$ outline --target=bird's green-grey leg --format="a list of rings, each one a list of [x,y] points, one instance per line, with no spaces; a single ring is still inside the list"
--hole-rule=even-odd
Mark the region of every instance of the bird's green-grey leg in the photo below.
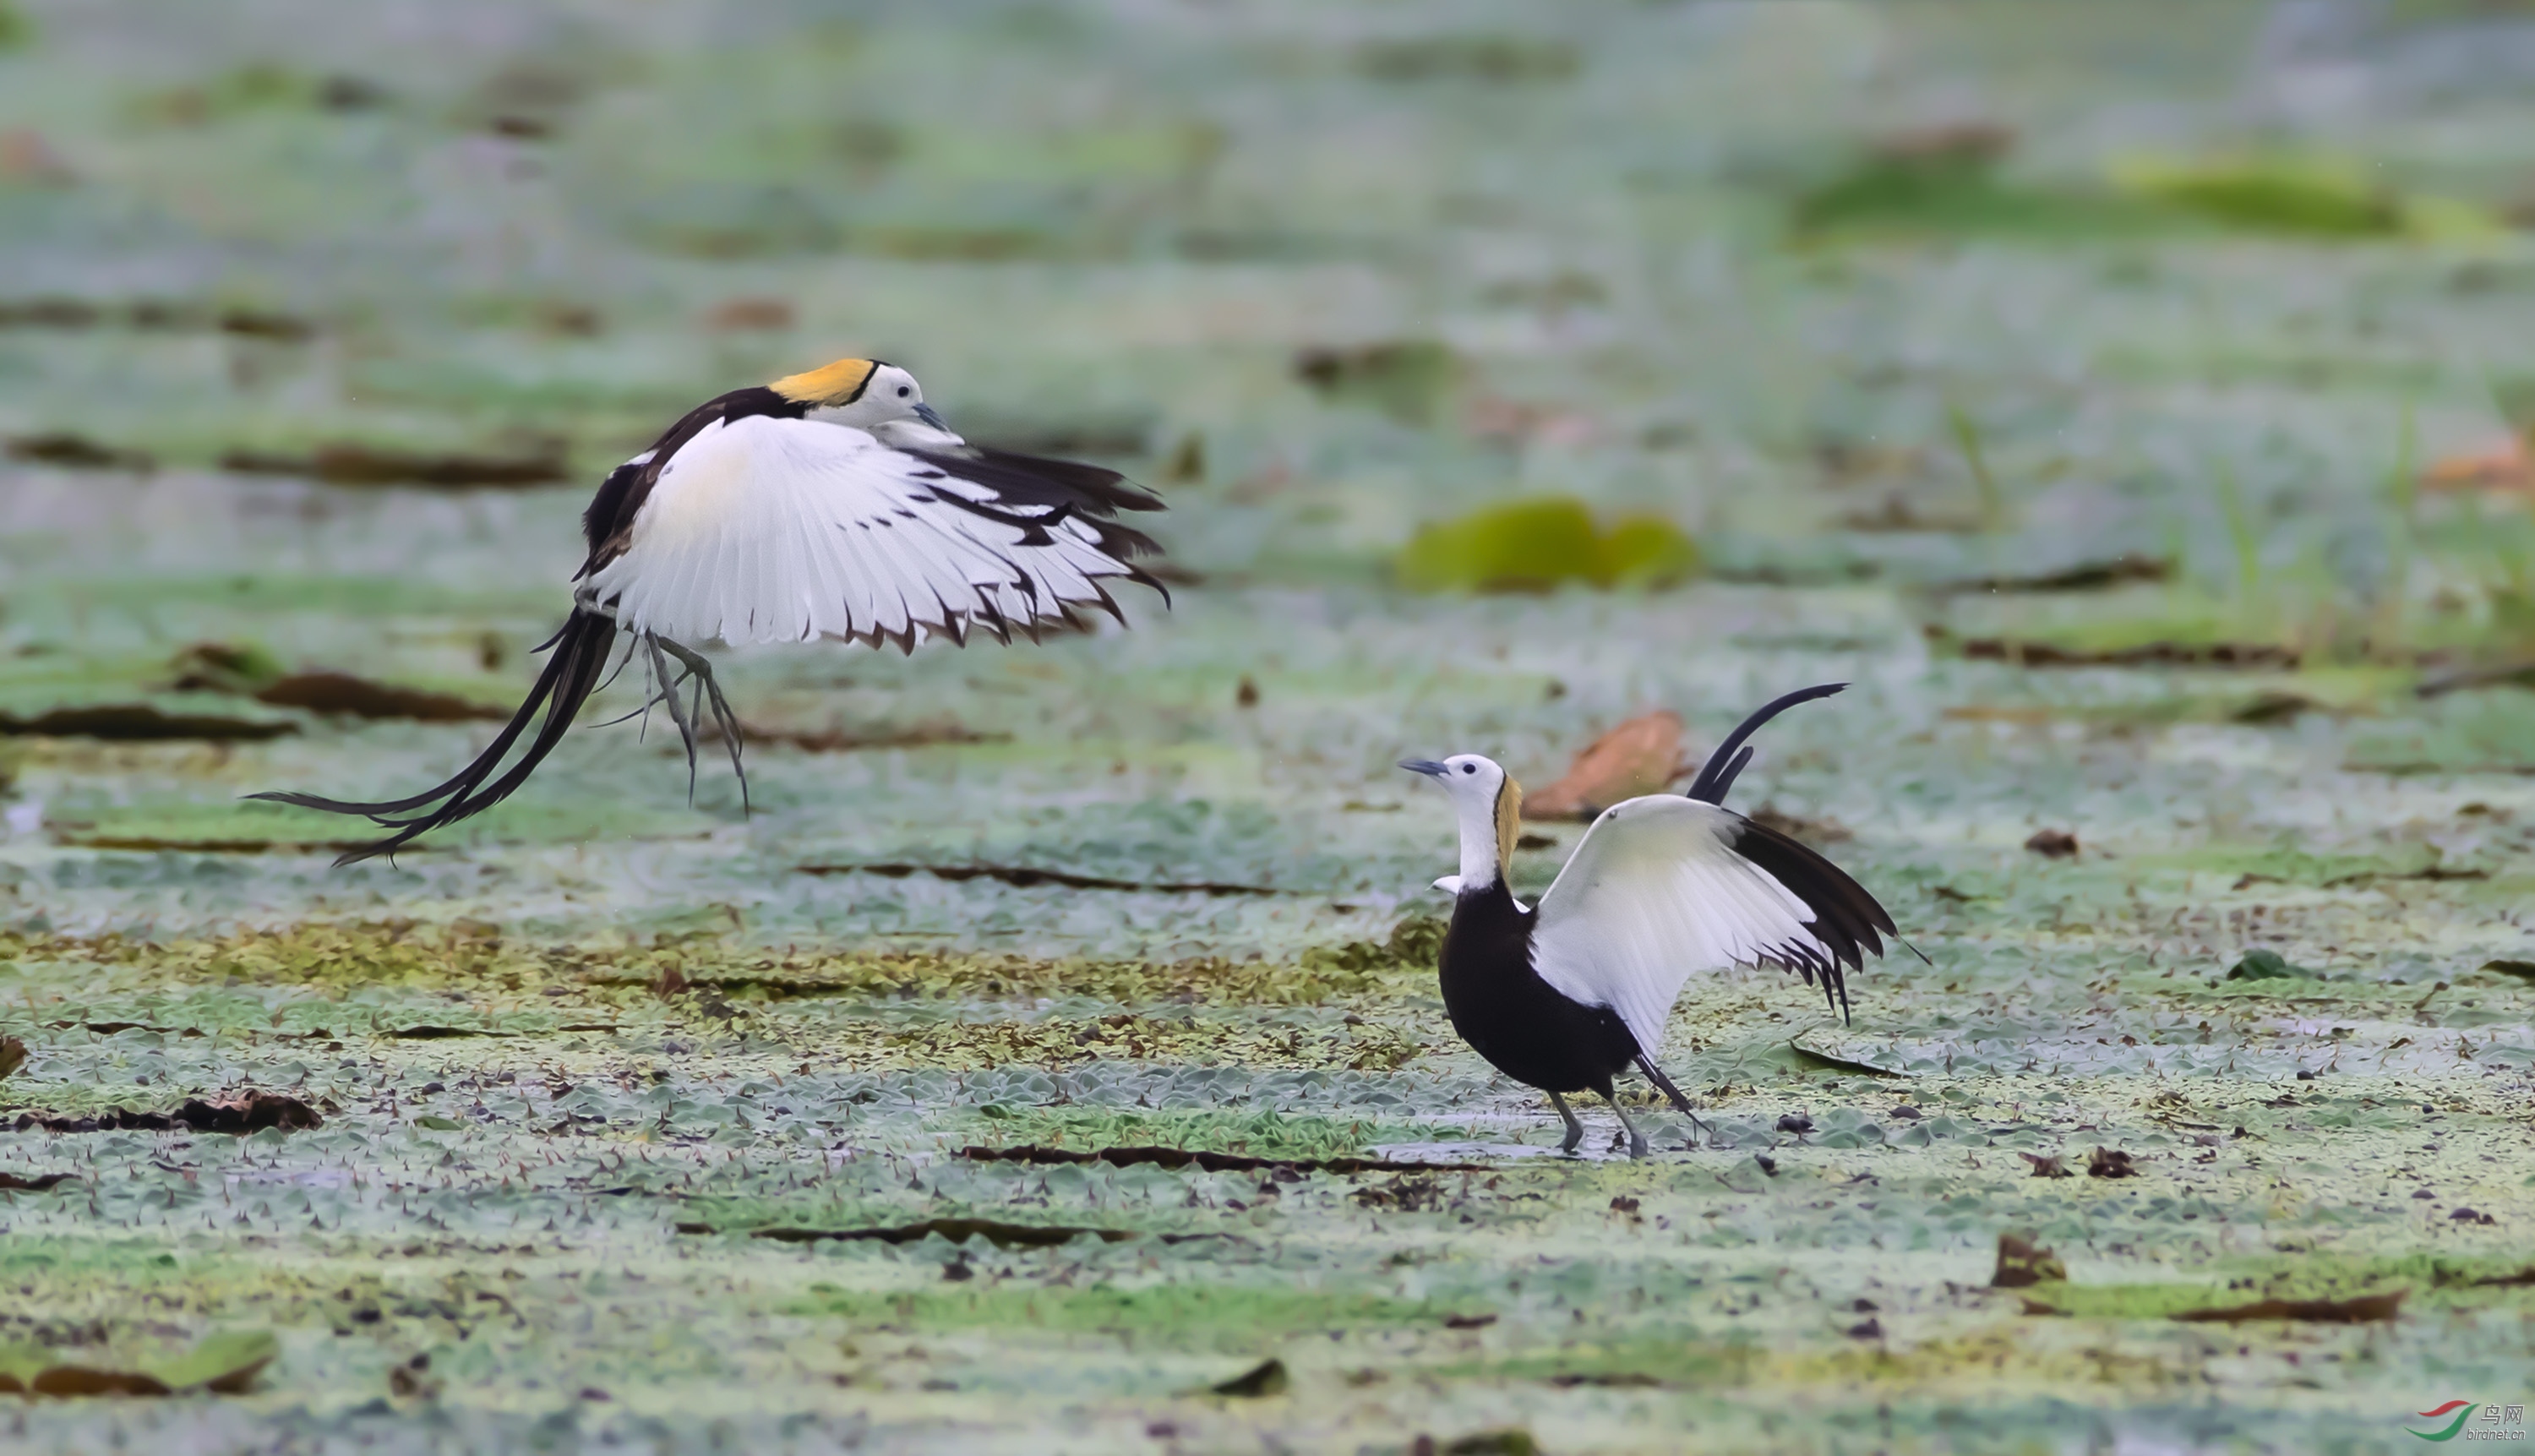
[[[684,681],[672,672],[660,639],[647,635],[644,640],[650,655],[650,667],[663,702],[684,745],[690,769],[690,805],[693,801],[696,775],[696,747],[695,725],[678,695]]]
[[[1686,1115],[1706,1141],[1712,1144],[1713,1134],[1693,1110],[1686,1097],[1649,1058],[1641,1055],[1638,1059],[1638,1066],[1679,1111]]]
[[[696,680],[703,694],[709,699],[711,717],[723,742],[742,790],[744,813],[749,807],[748,786],[742,760],[742,743],[738,721],[717,683],[709,660],[673,641],[653,639],[660,647],[688,669],[688,675]],[[689,749],[692,761],[693,743],[690,738]],[[690,715],[700,719],[701,712]]]
[[[1648,1155],[1647,1139],[1627,1117],[1624,1109],[1615,1096],[1609,1099],[1613,1110],[1627,1136],[1632,1159],[1642,1159]]]
[[[1565,1123],[1566,1134],[1560,1146],[1561,1154],[1574,1154],[1583,1140],[1584,1130],[1580,1122],[1572,1111],[1560,1094],[1553,1092],[1548,1094],[1555,1108]]]

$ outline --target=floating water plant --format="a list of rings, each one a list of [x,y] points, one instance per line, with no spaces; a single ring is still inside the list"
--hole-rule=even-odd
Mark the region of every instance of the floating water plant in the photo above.
[[[1400,583],[1418,591],[1546,591],[1574,581],[1600,587],[1659,587],[1677,582],[1697,571],[1700,559],[1696,543],[1671,522],[1652,515],[1631,515],[1600,528],[1582,502],[1570,497],[1546,497],[1507,503],[1421,529],[1395,560]]]

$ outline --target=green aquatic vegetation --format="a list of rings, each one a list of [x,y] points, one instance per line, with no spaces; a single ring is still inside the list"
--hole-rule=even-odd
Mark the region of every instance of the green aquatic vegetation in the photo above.
[[[1874,151],[1796,195],[1790,209],[1790,222],[1799,239],[1987,236],[2048,243],[2126,238],[2169,232],[2189,223],[2173,213],[2113,192],[2076,183],[2012,180],[1999,175],[2000,154],[1982,149],[1939,149],[1926,152]]]
[[[2188,159],[2142,157],[2116,160],[2108,170],[2120,190],[2236,229],[2281,235],[2349,238],[2406,236],[2429,240],[2472,240],[2500,236],[2505,227],[2480,209],[2453,199],[2402,194],[2384,185],[2375,169],[2358,159],[2334,156],[2248,155]]]
[[[784,1307],[787,1314],[841,1317],[858,1326],[884,1325],[913,1329],[989,1328],[1235,1343],[1299,1336],[1336,1329],[1436,1324],[1453,1311],[1449,1305],[1337,1290],[1181,1284],[1096,1285],[1080,1289],[858,1291],[813,1282],[806,1297]]]
[[[1393,568],[1401,584],[1418,591],[1541,592],[1575,581],[1596,587],[1659,587],[1674,584],[1697,570],[1698,547],[1679,528],[1661,517],[1630,515],[1602,528],[1582,501],[1570,498],[1545,498],[1486,508],[1455,520],[1424,527],[1398,553]]]

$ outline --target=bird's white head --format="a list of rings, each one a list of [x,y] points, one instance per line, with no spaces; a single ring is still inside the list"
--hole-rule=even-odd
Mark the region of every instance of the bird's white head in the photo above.
[[[1460,874],[1438,882],[1439,887],[1461,893],[1489,888],[1505,877],[1519,831],[1520,788],[1501,766],[1484,756],[1463,753],[1441,761],[1409,760],[1399,763],[1402,769],[1436,779],[1452,796],[1458,822],[1460,845]]]
[[[770,388],[784,399],[807,406],[822,420],[868,431],[889,444],[941,445],[960,442],[925,401],[921,386],[907,370],[885,361],[847,358],[814,370],[774,380]]]

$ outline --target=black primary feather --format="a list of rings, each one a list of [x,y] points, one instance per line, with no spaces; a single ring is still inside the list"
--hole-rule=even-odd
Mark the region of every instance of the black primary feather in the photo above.
[[[932,493],[943,502],[1002,524],[1043,530],[1069,517],[1093,530],[1100,550],[1130,567],[1128,578],[1170,599],[1165,585],[1133,564],[1134,557],[1158,554],[1159,544],[1144,533],[1116,522],[1117,511],[1157,511],[1165,508],[1160,498],[1128,482],[1121,474],[1096,466],[978,447],[948,450],[909,449],[905,452],[941,472],[997,492],[994,502],[975,501],[956,491],[936,488]],[[1011,514],[1013,507],[1034,508],[1051,514],[1030,518]]]
[[[1849,1011],[1844,973],[1863,969],[1865,954],[1884,954],[1879,932],[1898,938],[1896,927],[1886,911],[1847,873],[1805,845],[1766,826],[1745,819],[1736,826],[1735,852],[1763,870],[1806,905],[1813,918],[1806,924],[1828,956],[1802,945],[1777,948],[1762,958],[1798,973],[1808,985],[1818,985],[1845,1021]]]

